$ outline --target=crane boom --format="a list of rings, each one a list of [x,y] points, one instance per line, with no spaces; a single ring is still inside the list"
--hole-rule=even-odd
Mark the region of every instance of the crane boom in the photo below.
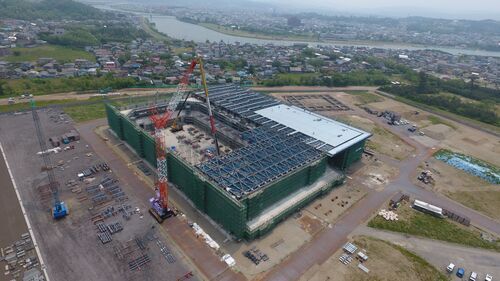
[[[196,65],[194,60],[189,66],[177,87],[177,90],[170,100],[164,112],[160,114],[157,106],[154,106],[150,108],[151,113],[149,117],[153,124],[155,129],[154,133],[157,164],[157,179],[155,189],[156,193],[156,197],[150,199],[151,207],[150,212],[160,224],[165,218],[167,218],[174,214],[168,207],[168,171],[166,155],[166,147],[164,143],[162,130],[164,129],[180,102],[189,82],[189,78]]]
[[[199,66],[207,104],[209,113],[211,132],[214,138],[216,147],[217,155],[220,154],[218,142],[216,134],[215,120],[211,108],[205,74],[201,57],[193,59],[177,87],[177,90],[170,100],[164,112],[160,114],[158,107],[154,106],[150,108],[151,112],[149,118],[153,123],[155,128],[154,133],[157,164],[157,178],[155,190],[156,192],[156,197],[149,199],[152,207],[149,211],[160,224],[165,219],[173,215],[173,213],[168,207],[168,171],[166,155],[166,148],[162,131],[165,127],[180,103],[189,83],[189,78],[197,64]],[[185,99],[177,115],[174,120],[173,129],[175,129],[177,120],[183,107],[187,100],[189,94]]]
[[[211,133],[214,138],[215,142],[216,149],[217,155],[220,155],[220,150],[217,137],[216,136],[215,118],[214,117],[212,111],[210,102],[208,89],[206,81],[205,73],[202,59],[200,58],[202,57],[198,58],[198,63],[200,68],[201,78],[204,89],[205,96],[208,109],[210,123],[211,129]]]
[[[38,141],[41,151],[41,155],[44,165],[46,171],[48,176],[49,182],[49,188],[52,194],[54,202],[52,213],[54,219],[59,219],[65,217],[67,214],[67,210],[66,206],[64,202],[60,201],[58,189],[58,183],[54,174],[52,161],[50,155],[51,152],[48,151],[46,143],[45,138],[34,100],[31,101],[32,114],[36,132]]]

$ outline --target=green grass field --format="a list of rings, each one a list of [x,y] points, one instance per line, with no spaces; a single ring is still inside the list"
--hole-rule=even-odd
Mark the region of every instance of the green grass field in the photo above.
[[[28,61],[33,62],[41,58],[51,58],[55,59],[59,62],[68,62],[73,61],[76,59],[86,59],[90,61],[95,61],[95,57],[91,53],[81,50],[73,49],[65,47],[52,45],[45,45],[40,47],[28,48],[12,48],[12,54],[1,59],[15,63],[20,62],[24,62]]]
[[[32,79],[28,78],[6,80],[7,84],[4,88],[6,98],[7,97],[14,96],[18,96],[25,93],[29,93],[35,96],[57,93],[72,92],[95,91],[102,88],[110,87],[115,90],[134,86],[136,83],[135,79],[131,78],[126,78],[116,77],[110,78],[106,76],[99,77],[85,76],[79,76],[81,77],[59,78],[46,78],[48,79],[36,78]]]
[[[371,93],[367,91],[357,90],[354,90],[350,91],[344,91],[349,94],[355,95],[357,101],[356,105],[363,105],[376,102],[380,102],[384,100],[384,98],[372,93]]]
[[[453,120],[454,119],[463,121],[466,125],[471,126],[477,126],[482,128],[488,131],[496,133],[500,133],[500,126],[497,126],[489,124],[463,116],[431,106],[421,103],[410,100],[399,96],[393,96],[392,99],[427,111],[445,116]]]
[[[428,119],[433,125],[439,124],[443,124],[454,129],[457,129],[456,126],[455,126],[449,122],[448,122],[437,116],[431,115],[430,116],[429,114]]]
[[[106,117],[104,102],[106,101],[106,98],[98,97],[93,97],[85,101],[73,99],[67,99],[48,101],[36,101],[36,107],[42,107],[54,105],[61,105],[63,109],[75,122],[79,123]],[[155,96],[131,97],[125,98],[121,97],[108,100],[111,104],[120,107],[132,105],[144,105],[148,104],[154,100],[158,102],[166,102],[173,93],[168,93],[166,94],[162,94],[157,100]],[[30,102],[23,102],[10,105],[0,105],[0,112],[12,112],[26,110],[31,108]],[[90,102],[96,102],[94,103],[88,103]]]
[[[405,265],[398,264],[394,264],[394,267],[390,269],[391,272],[387,271],[385,272],[379,268],[370,273],[370,276],[364,275],[365,274],[360,272],[355,276],[360,280],[391,280],[390,278],[382,279],[381,278],[382,271],[385,274],[391,274],[391,276],[402,274],[419,276],[418,280],[435,281],[444,281],[449,280],[445,275],[421,257],[410,251],[398,245],[386,241],[371,237],[365,236],[354,237],[354,243],[368,252],[368,255],[373,256],[375,259],[384,261],[386,265],[394,262],[396,258],[400,258],[400,256],[394,253],[400,253],[403,257],[407,259],[411,266],[407,266],[406,260],[402,262]]]
[[[413,210],[408,205],[403,205],[395,212],[400,215],[398,221],[387,221],[380,216],[374,217],[368,224],[369,227],[377,228],[397,232],[439,240],[475,247],[489,249],[500,252],[500,241],[492,242],[484,240],[480,237],[480,232],[468,227],[462,226],[448,220],[438,218]]]
[[[290,40],[309,41],[313,40],[317,40],[317,37],[313,36],[312,34],[308,35],[276,35],[268,34],[257,32],[253,32],[242,30],[232,28],[210,23],[199,23],[199,25],[212,30],[229,35],[244,37],[262,39],[269,39]]]
[[[277,74],[277,79],[279,80],[281,79],[290,81],[290,84],[299,84],[301,80],[299,79],[304,78],[308,78],[319,77],[319,74],[317,73],[279,73],[281,74]]]
[[[106,115],[104,103],[98,103],[94,104],[90,104],[74,106],[69,106],[64,108],[64,112],[68,114],[75,122],[79,123],[97,119],[104,118],[106,117]]]
[[[30,102],[25,101],[27,102],[20,102],[10,105],[0,105],[0,112],[11,112],[25,110],[32,108]],[[75,99],[63,99],[63,100],[41,101],[37,101],[36,104],[37,107],[43,107],[53,105],[57,105],[70,103],[78,101]]]

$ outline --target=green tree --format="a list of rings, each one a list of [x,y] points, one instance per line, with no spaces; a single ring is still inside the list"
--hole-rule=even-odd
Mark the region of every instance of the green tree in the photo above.
[[[0,96],[3,96],[5,92],[4,91],[4,84],[6,84],[6,82],[2,80],[0,80]]]

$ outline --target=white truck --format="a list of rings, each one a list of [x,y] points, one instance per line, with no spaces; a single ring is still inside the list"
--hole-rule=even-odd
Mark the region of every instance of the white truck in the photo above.
[[[470,274],[469,281],[476,281],[477,279],[478,274],[475,272],[473,272]]]
[[[485,281],[492,281],[493,280],[493,276],[489,274],[486,274]]]

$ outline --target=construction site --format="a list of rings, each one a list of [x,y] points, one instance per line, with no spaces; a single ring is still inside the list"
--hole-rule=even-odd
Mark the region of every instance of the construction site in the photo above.
[[[206,86],[202,62],[199,57],[190,64],[175,92],[153,94],[126,104],[104,103],[107,118],[76,124],[59,108],[37,108],[33,101],[31,110],[0,116],[0,147],[5,165],[0,165],[0,175],[11,183],[3,193],[0,211],[11,214],[0,236],[0,263],[5,269],[1,280],[63,280],[321,280],[335,276],[340,280],[369,280],[373,277],[398,274],[388,263],[403,259],[406,267],[413,266],[400,249],[365,237],[373,235],[390,241],[399,237],[364,225],[372,216],[393,224],[410,218],[395,209],[402,193],[444,210],[439,217],[460,225],[463,231],[478,227],[494,238],[498,225],[487,218],[427,189],[432,188],[445,194],[450,191],[463,192],[479,184],[475,174],[462,175],[444,161],[451,157],[482,163],[465,155],[445,150],[437,154],[434,145],[441,136],[445,148],[448,136],[432,134],[428,118],[411,108],[401,111],[379,105],[395,103],[372,92],[280,92],[268,94],[233,84]],[[432,264],[441,268],[448,260],[444,254],[435,256],[423,250],[419,254],[431,257]],[[489,198],[496,186],[485,183],[472,192],[484,191]],[[481,271],[495,273],[494,268],[468,261]],[[196,87],[189,89],[187,85],[197,77],[193,72],[199,65],[199,77]],[[477,210],[496,216],[495,205]],[[342,247],[350,244],[362,247],[358,253]],[[482,154],[473,153],[476,158],[489,159]],[[390,201],[390,210],[379,210]],[[451,183],[449,175],[458,175]],[[451,129],[459,124],[447,123]]]
[[[331,189],[343,183],[344,179],[343,171],[361,158],[365,142],[370,134],[295,106],[282,103],[271,97],[232,85],[209,87],[209,106],[204,92],[196,92],[175,108],[179,118],[172,118],[161,132],[166,151],[168,181],[185,195],[194,206],[235,238],[250,240],[266,234],[285,218],[321,195],[327,194]],[[157,166],[155,150],[154,125],[150,118],[153,111],[150,105],[121,109],[107,105],[108,123],[112,131],[153,167]],[[166,110],[169,104],[154,104],[155,110],[160,114]],[[210,127],[210,111],[218,129],[214,130]]]

